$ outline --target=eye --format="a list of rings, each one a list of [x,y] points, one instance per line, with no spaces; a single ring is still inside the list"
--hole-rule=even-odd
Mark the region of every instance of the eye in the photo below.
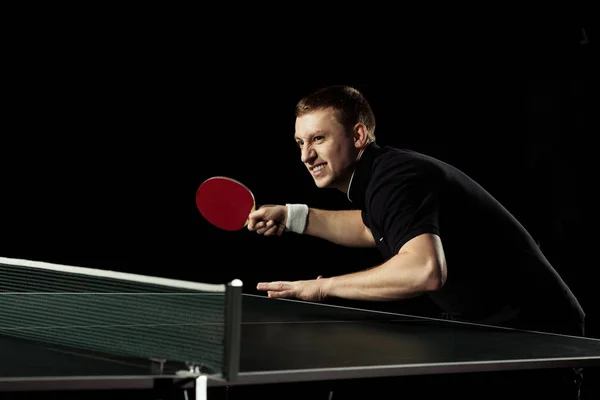
[[[314,140],[317,141],[324,139],[324,136],[315,136]]]

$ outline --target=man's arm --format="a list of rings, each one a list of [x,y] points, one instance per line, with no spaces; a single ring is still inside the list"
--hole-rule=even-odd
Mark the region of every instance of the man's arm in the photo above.
[[[375,247],[376,243],[371,232],[364,224],[359,210],[325,210],[310,208],[308,213],[307,222],[304,234],[321,238],[340,245],[351,247]]]
[[[446,261],[440,237],[434,234],[422,234],[407,242],[394,257],[379,266],[363,271],[334,277],[290,282],[286,281],[262,282],[257,285],[257,289],[268,292],[269,297],[294,298],[311,301],[319,301],[332,297],[356,300],[377,301],[387,301],[415,297],[425,293],[441,289],[445,283],[447,275]]]
[[[375,247],[376,243],[371,232],[363,222],[360,210],[325,210],[309,208],[302,234],[315,236],[343,246],[354,247]],[[277,234],[281,226],[286,226],[288,210],[287,206],[276,205],[274,206],[264,206],[249,215],[248,229],[262,235],[269,236]]]
[[[436,234],[422,234],[407,242],[395,256],[379,266],[366,270],[350,274],[323,279],[321,283],[324,297],[334,297],[357,300],[384,301],[414,297],[429,292],[439,290],[445,283],[447,275],[446,261],[441,240]]]

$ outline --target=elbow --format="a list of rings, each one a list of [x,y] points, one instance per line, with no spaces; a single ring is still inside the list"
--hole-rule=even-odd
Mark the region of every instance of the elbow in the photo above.
[[[423,280],[423,288],[425,292],[433,292],[441,290],[444,286],[446,282],[447,276],[447,272],[445,260],[432,260],[429,262],[427,262],[424,268],[425,273]]]

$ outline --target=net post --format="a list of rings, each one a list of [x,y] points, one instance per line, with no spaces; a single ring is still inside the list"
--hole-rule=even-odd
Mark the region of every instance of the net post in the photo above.
[[[239,366],[241,339],[241,325],[242,303],[242,292],[243,284],[238,278],[226,284],[224,344],[224,365],[223,376],[227,381],[231,381],[235,380],[239,371]]]

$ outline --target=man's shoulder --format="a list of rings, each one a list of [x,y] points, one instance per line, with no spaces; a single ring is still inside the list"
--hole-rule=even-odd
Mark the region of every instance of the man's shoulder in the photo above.
[[[413,195],[416,190],[420,192],[433,185],[437,185],[440,181],[434,165],[425,155],[411,150],[391,147],[379,147],[376,151],[370,173],[370,179],[366,187],[366,205],[379,207],[391,197],[396,198]]]
[[[428,155],[410,149],[385,146],[380,146],[376,151],[375,159],[372,166],[373,177],[379,179],[392,176],[397,177],[408,174],[412,176],[416,173],[421,174],[428,174],[440,168],[440,161]]]

